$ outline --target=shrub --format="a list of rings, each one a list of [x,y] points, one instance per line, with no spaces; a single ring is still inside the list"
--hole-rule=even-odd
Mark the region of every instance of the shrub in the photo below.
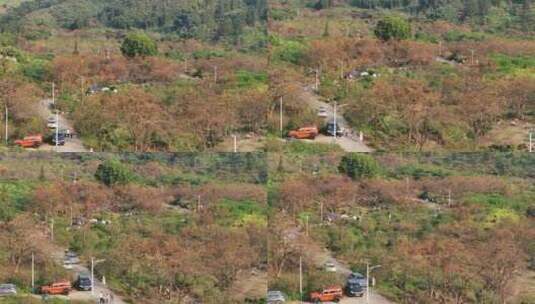
[[[375,31],[375,35],[380,39],[386,41],[394,39],[399,40],[408,39],[411,34],[411,28],[410,23],[406,20],[400,17],[396,16],[387,16],[378,22]]]
[[[123,42],[120,49],[124,56],[128,57],[145,56],[153,56],[157,54],[157,46],[154,40],[144,33],[140,32],[135,32],[128,35]]]
[[[132,172],[127,168],[123,164],[116,160],[107,160],[98,166],[95,175],[96,179],[109,186],[116,184],[125,184],[133,180],[134,176]]]
[[[366,178],[373,177],[378,175],[380,171],[379,165],[375,159],[369,155],[363,154],[350,154],[343,157],[339,165],[339,171],[347,175],[353,179],[362,178]]]

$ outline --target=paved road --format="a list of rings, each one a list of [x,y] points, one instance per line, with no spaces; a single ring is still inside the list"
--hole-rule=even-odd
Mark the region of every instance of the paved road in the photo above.
[[[95,275],[94,290],[93,294],[89,291],[74,291],[70,293],[68,297],[64,296],[59,296],[71,300],[93,301],[96,303],[98,302],[98,298],[101,293],[105,295],[112,294],[114,299],[113,304],[127,304],[120,296],[116,294],[110,289],[105,285]],[[90,274],[90,269],[80,264],[77,265],[73,265],[73,269],[68,270],[72,273],[74,279],[80,273]],[[55,248],[54,258],[57,262],[61,264],[63,263],[64,253],[60,248]]]
[[[358,131],[351,128],[343,116],[342,108],[337,108],[336,120],[338,125],[344,130],[348,130],[350,131],[348,136],[339,137],[335,139],[333,137],[322,135],[318,136],[315,140],[316,142],[325,143],[337,143],[345,152],[373,152],[373,149],[368,146],[358,138]],[[321,101],[310,86],[307,86],[303,88],[301,96],[309,105],[313,109],[317,111],[322,107],[326,109],[327,113],[326,121],[334,121],[334,108],[328,103]]]
[[[84,147],[81,140],[76,137],[72,138],[67,138],[64,146],[58,146],[57,151],[55,146],[46,143],[41,146],[38,150],[43,151],[71,152],[89,152],[89,150]],[[50,117],[55,115],[51,110],[50,106],[52,103],[52,99],[42,99],[39,104],[39,111],[41,116],[46,120]],[[61,113],[59,116],[59,125],[60,129],[69,129],[72,133],[74,129],[71,122],[63,115]]]
[[[328,262],[333,263],[336,267],[337,273],[346,278],[352,271],[345,263],[336,259],[331,252],[316,243],[311,242],[307,246],[308,250],[303,253],[317,265],[322,266]],[[371,287],[369,302],[366,301],[366,297],[345,297],[338,303],[345,304],[396,304],[377,293]],[[285,235],[288,240],[293,240],[297,239],[298,235],[302,233],[298,228],[285,230]],[[303,303],[312,303],[304,301]],[[292,302],[295,304],[299,302]]]

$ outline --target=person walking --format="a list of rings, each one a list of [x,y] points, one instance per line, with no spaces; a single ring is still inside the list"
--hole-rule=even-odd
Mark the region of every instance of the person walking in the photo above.
[[[110,303],[113,304],[114,302],[114,297],[113,293],[110,293],[109,296]]]
[[[99,304],[105,304],[105,300],[104,295],[101,291],[99,295]]]

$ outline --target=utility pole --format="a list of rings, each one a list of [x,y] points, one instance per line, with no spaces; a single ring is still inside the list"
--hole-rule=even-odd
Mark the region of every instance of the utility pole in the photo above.
[[[35,266],[34,268],[35,261],[35,257],[34,252],[32,252],[31,263],[31,279],[32,293],[35,287]]]
[[[59,126],[60,128],[59,119],[59,110],[56,109],[56,126],[55,139],[55,144],[56,152],[58,152],[59,144],[58,137],[59,139]]]
[[[302,304],[303,298],[303,287],[302,270],[302,258],[300,255],[299,264],[299,280],[300,296],[300,300]]]
[[[334,104],[334,140],[336,140],[337,136],[337,102],[335,99]]]
[[[218,76],[218,67],[216,66],[214,66],[214,83],[217,84]]]
[[[316,93],[319,89],[319,68],[316,68],[315,71],[315,86],[314,86]]]
[[[55,82],[52,82],[52,104],[55,105]]]
[[[8,144],[8,119],[9,119],[7,103],[6,102],[5,109],[5,141],[6,147]]]
[[[280,112],[280,131],[281,139],[283,136],[283,98],[281,95],[280,100],[280,106],[279,104]]]
[[[369,262],[367,262],[366,265],[366,278],[367,282],[366,291],[366,303],[369,304],[370,286],[370,279],[369,281],[370,271]]]
[[[94,257],[91,257],[91,294],[94,295]]]
[[[234,149],[233,148],[234,153],[235,153],[239,152],[237,150],[237,136],[235,135],[233,135]]]
[[[532,153],[533,151],[533,132],[530,131],[529,136],[529,152]]]
[[[470,52],[471,50],[471,65],[474,65],[474,60],[475,50],[471,49]]]
[[[376,265],[371,267],[369,266],[369,262],[367,262],[366,265],[366,278],[367,282],[366,293],[366,303],[369,304],[370,294],[370,272],[375,269],[378,268],[383,267],[380,265]]]

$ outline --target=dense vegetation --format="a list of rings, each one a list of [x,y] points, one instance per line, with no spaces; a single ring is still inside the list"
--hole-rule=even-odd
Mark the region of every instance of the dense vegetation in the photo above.
[[[319,74],[318,96],[322,100],[344,106],[343,114],[352,127],[365,133],[371,145],[380,150],[475,150],[480,149],[525,150],[528,138],[528,130],[533,127],[535,106],[534,56],[535,44],[531,38],[534,28],[521,29],[515,18],[506,14],[520,14],[522,6],[530,7],[529,12],[534,12],[528,2],[502,1],[346,1],[309,1],[323,5],[302,6],[298,1],[275,1],[271,10],[273,19],[270,25],[272,48],[270,65],[273,77],[271,95],[276,98],[283,95],[289,106],[287,111],[288,129],[301,125],[318,123],[301,104],[308,102],[298,91],[315,83],[315,74]],[[471,18],[451,20],[441,16],[441,12],[452,10],[456,16],[472,7],[472,3],[489,3],[489,14],[503,9],[509,13],[494,16],[483,14],[485,23],[476,22]],[[509,22],[506,26],[493,27],[497,22]],[[468,16],[482,15],[469,10]],[[391,9],[366,9],[369,7],[382,7]]]
[[[397,303],[437,303],[441,302],[486,303],[532,303],[535,297],[528,285],[533,285],[533,274],[535,255],[533,208],[535,167],[535,158],[527,154],[376,154],[368,158],[332,153],[314,155],[286,154],[280,157],[272,157],[269,195],[270,211],[269,289],[282,290],[295,299],[299,299],[299,258],[303,260],[303,278],[305,299],[309,292],[334,284],[343,284],[345,278],[323,270],[321,266],[327,258],[324,248],[354,271],[365,273],[365,262],[383,266],[373,272],[379,292]],[[372,176],[350,174],[346,169],[349,163],[372,164],[376,173]]]
[[[20,293],[29,292],[31,253],[35,252],[36,260],[37,285],[61,279],[70,279],[73,275],[57,264],[53,257],[67,247],[81,254],[82,263],[87,264],[91,257],[106,260],[96,266],[97,277],[106,276],[109,285],[132,303],[188,303],[195,300],[204,303],[242,303],[247,300],[254,302],[264,297],[266,253],[266,194],[263,185],[267,176],[264,155],[168,155],[164,154],[142,155],[80,155],[59,156],[50,154],[0,155],[0,202],[2,206],[0,214],[0,281],[17,283]],[[50,224],[54,222],[54,235],[52,241]]]
[[[262,25],[267,19],[267,2],[263,0],[252,1],[234,0],[202,1],[146,1],[142,0],[84,1],[60,0],[45,1],[39,0],[24,1],[20,6],[9,9],[0,22],[2,30],[11,32],[16,31],[29,38],[41,37],[51,35],[51,31],[57,27],[72,30],[95,26],[96,22],[104,26],[117,29],[128,29],[135,28],[147,30],[153,29],[163,33],[168,33],[183,38],[198,38],[212,40],[226,40],[237,43],[252,31],[262,31]]]

